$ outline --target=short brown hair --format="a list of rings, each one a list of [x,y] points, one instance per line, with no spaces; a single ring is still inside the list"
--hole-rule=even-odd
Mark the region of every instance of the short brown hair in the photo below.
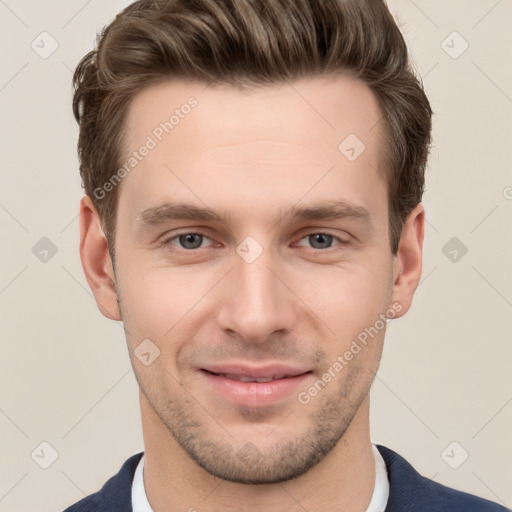
[[[76,68],[73,79],[74,90],[73,111],[79,125],[78,153],[83,187],[97,209],[113,257],[114,249],[118,187],[99,200],[94,192],[114,175],[120,164],[124,131],[123,124],[129,106],[135,95],[148,85],[178,77],[236,86],[271,85],[295,79],[347,72],[364,82],[375,94],[383,115],[386,149],[383,158],[388,187],[390,247],[396,255],[403,225],[409,213],[421,201],[424,189],[424,175],[431,139],[431,108],[422,86],[411,67],[405,40],[383,0],[139,0],[127,7],[98,36],[97,47],[84,56]]]

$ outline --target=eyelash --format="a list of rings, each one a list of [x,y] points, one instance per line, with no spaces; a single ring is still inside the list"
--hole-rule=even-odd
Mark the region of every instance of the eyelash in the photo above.
[[[316,252],[322,252],[326,253],[336,249],[336,247],[346,245],[349,243],[334,235],[328,232],[320,231],[315,231],[306,234],[300,238],[300,242],[312,235],[326,235],[331,237],[339,243],[334,246],[329,247],[325,249],[320,249],[312,247],[310,248]],[[170,238],[164,239],[159,245],[159,247],[167,247],[172,245],[171,242],[177,239],[182,236],[190,234],[198,235],[211,240],[209,236],[205,233],[200,231],[187,231],[185,232],[179,233]],[[179,252],[190,253],[197,252],[201,247],[194,249],[185,249],[181,247],[174,248]]]

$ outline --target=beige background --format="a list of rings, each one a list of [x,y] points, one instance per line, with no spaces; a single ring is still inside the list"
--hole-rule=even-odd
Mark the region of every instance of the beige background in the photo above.
[[[0,430],[2,453],[0,461],[0,512],[56,512],[98,489],[130,455],[143,450],[136,383],[130,365],[121,324],[106,320],[99,312],[84,278],[78,254],[78,204],[81,194],[75,149],[77,133],[70,106],[72,71],[81,56],[91,49],[96,32],[128,1],[71,0],[0,0],[2,64],[0,73],[1,145],[0,231],[3,243],[0,270]],[[428,188],[424,202],[428,218],[423,277],[410,313],[389,326],[382,364],[372,392],[372,439],[400,452],[423,474],[445,484],[512,506],[512,346],[510,332],[512,316],[512,241],[511,237],[512,197],[511,149],[512,69],[510,65],[512,0],[451,1],[392,0],[391,9],[399,17],[435,112],[434,146],[428,173]],[[45,30],[59,43],[56,51],[44,60],[30,45]],[[58,251],[44,264],[31,250],[43,236],[50,239]],[[469,249],[456,263],[443,254],[443,246],[454,236]],[[51,462],[52,449],[59,455],[46,470],[38,464]],[[467,450],[469,458],[455,470],[448,466],[459,464]],[[464,40],[470,45],[458,58],[454,58],[464,47]]]

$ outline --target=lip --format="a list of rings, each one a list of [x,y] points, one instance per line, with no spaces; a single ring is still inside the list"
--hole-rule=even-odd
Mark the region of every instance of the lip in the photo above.
[[[295,366],[278,363],[269,363],[257,366],[240,363],[222,363],[224,364],[209,365],[200,369],[205,370],[209,372],[219,374],[228,374],[240,376],[259,378],[271,377],[283,375],[292,377],[297,376],[309,371],[309,368],[300,368]]]
[[[216,394],[236,405],[255,407],[268,406],[290,397],[305,380],[311,377],[312,373],[309,369],[303,369],[288,365],[274,363],[260,366],[254,366],[235,364],[228,364],[210,365],[206,368],[201,368],[199,373],[204,379],[208,387]],[[225,377],[226,374],[248,378],[266,378],[278,376],[287,376],[266,382],[243,382]]]

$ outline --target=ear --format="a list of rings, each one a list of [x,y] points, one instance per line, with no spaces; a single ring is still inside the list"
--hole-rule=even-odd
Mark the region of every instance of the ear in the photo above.
[[[393,287],[391,303],[397,303],[402,306],[401,310],[394,316],[397,318],[403,316],[410,308],[415,291],[420,281],[422,270],[422,252],[424,237],[424,209],[421,203],[412,210],[403,226],[397,253],[394,257],[393,264]]]
[[[80,225],[80,255],[83,268],[86,278],[93,294],[100,312],[106,317],[113,320],[122,320],[118,305],[115,281],[115,276],[106,238],[101,228],[99,216],[89,196],[84,196],[80,203],[79,221]]]

